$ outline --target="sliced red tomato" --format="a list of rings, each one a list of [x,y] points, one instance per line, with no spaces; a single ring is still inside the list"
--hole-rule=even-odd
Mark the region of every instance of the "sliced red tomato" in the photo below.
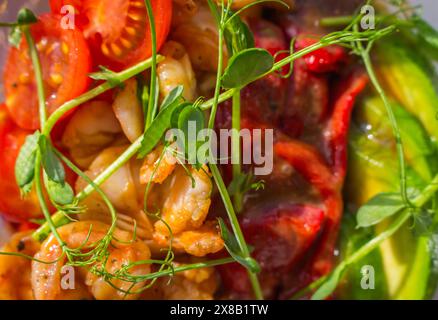
[[[25,130],[20,128],[12,121],[4,104],[0,105],[0,213],[9,219],[18,222],[22,222],[30,218],[35,218],[40,216],[40,208],[35,194],[31,193],[24,199],[21,198],[20,191],[16,183],[14,170],[16,159],[26,137],[31,131]]]
[[[65,102],[78,96],[87,89],[89,82],[88,74],[91,69],[91,61],[88,47],[80,31],[62,29],[60,17],[49,14],[39,17],[39,22],[31,27],[31,32],[35,41],[42,67],[43,76],[48,112],[50,114]],[[4,79],[6,104],[12,118],[21,128],[33,130],[39,128],[39,113],[37,99],[37,92],[33,67],[29,54],[27,41],[23,39],[19,48],[11,48],[9,54],[4,71]]]
[[[52,12],[59,14],[64,5],[72,5],[75,9],[77,25],[81,28],[92,49],[95,64],[105,65],[116,71],[135,64],[151,56],[152,52],[151,37],[147,12],[144,0],[50,0]],[[156,28],[157,44],[158,49],[163,44],[169,32],[172,13],[172,0],[151,0]]]

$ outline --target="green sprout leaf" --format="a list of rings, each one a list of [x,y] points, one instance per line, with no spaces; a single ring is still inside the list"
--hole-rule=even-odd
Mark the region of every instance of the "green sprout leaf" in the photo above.
[[[27,8],[23,8],[18,12],[17,19],[17,23],[20,25],[25,25],[32,24],[38,22],[38,20],[34,13],[29,9]]]
[[[250,257],[244,257],[240,251],[239,246],[235,237],[230,231],[226,225],[222,218],[218,218],[222,238],[224,241],[226,249],[235,260],[247,269],[255,273],[259,273],[261,269],[260,270],[260,266],[256,260]]]
[[[40,136],[39,142],[44,170],[50,180],[57,183],[64,184],[65,180],[65,172],[64,167],[62,163],[55,153],[52,146],[48,140],[45,136]]]
[[[420,17],[416,16],[412,18],[412,19],[417,30],[417,36],[424,40],[425,43],[431,48],[438,52],[438,31],[433,28],[430,24]]]
[[[225,24],[224,32],[224,36],[228,51],[231,56],[240,52],[246,49],[253,48],[255,45],[254,37],[251,31],[246,23],[245,24],[237,14]],[[229,12],[229,16],[232,17],[232,12]]]
[[[39,130],[34,133],[34,134],[27,136],[25,142],[21,148],[16,161],[15,166],[15,173],[16,181],[18,185],[24,194],[28,193],[30,190],[34,179],[35,165],[36,154],[38,149],[38,143],[40,136]]]
[[[222,84],[224,88],[238,88],[243,87],[255,80],[273,68],[274,60],[272,56],[267,50],[256,48],[252,48],[250,49],[246,49],[240,52],[231,58],[227,67],[222,77]]]
[[[123,88],[124,86],[123,82],[121,82],[117,74],[113,71],[103,66],[99,66],[100,72],[97,72],[89,74],[89,77],[94,80],[101,80],[106,81],[113,87],[118,87],[116,86]]]
[[[22,36],[22,32],[20,27],[18,26],[16,26],[11,28],[9,33],[8,36],[8,42],[13,46],[16,48],[18,48],[20,44]]]
[[[430,236],[433,232],[433,224],[434,212],[430,210],[422,209],[422,208],[417,210],[413,212],[414,224],[414,234],[417,236]]]
[[[405,208],[405,205],[402,199],[400,194],[394,193],[381,193],[372,198],[370,201],[360,208],[357,214],[357,227],[367,227],[375,225],[387,218],[399,212]]]
[[[185,88],[181,85],[178,85],[178,86],[171,90],[171,91],[165,98],[162,103],[160,107],[160,110],[162,110],[166,108],[170,105],[176,102],[182,102],[182,96],[184,89]]]
[[[63,206],[67,205],[72,204],[75,198],[74,192],[71,186],[67,182],[61,183],[55,182],[48,178],[47,174],[44,175],[45,180],[44,180],[47,191],[51,200],[57,204]]]
[[[194,133],[196,139],[199,131],[205,128],[205,121],[203,112],[195,106],[191,105],[183,109],[180,113],[178,119],[178,127],[184,135],[184,144],[183,149],[190,163],[194,164],[198,164],[197,157],[198,143],[195,143],[195,150],[189,150],[189,145],[191,137],[189,133],[191,128],[195,129]],[[199,163],[198,169],[203,164]]]
[[[157,116],[146,131],[143,138],[141,146],[139,150],[139,157],[142,158],[144,157],[153,150],[165,133],[171,126],[171,121],[175,111],[180,110],[185,106],[190,104],[182,103],[182,104],[176,99],[159,112]]]

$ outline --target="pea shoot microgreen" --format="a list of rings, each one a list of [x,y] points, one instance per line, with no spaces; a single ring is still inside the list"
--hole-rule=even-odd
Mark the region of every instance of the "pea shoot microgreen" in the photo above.
[[[405,206],[401,197],[399,193],[380,193],[374,197],[364,206],[359,209],[357,213],[357,227],[360,228],[373,226],[377,224],[387,218],[403,210]]]

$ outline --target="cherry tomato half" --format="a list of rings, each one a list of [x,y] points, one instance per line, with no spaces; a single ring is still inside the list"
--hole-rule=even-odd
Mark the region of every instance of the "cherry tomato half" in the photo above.
[[[18,222],[22,222],[29,218],[35,218],[40,216],[40,209],[38,201],[35,194],[31,193],[26,198],[22,199],[20,195],[20,191],[16,183],[14,170],[16,159],[26,137],[31,131],[25,130],[20,128],[12,121],[4,104],[0,105],[0,213],[10,220]]]
[[[24,143],[27,136],[33,133],[32,131],[23,129],[16,125],[9,114],[5,104],[0,104],[0,214],[13,222],[28,223],[28,219],[41,218],[42,214],[36,193],[33,189],[25,198],[21,197],[20,191],[15,178],[15,163],[21,148]],[[66,166],[64,165],[66,176],[66,182],[73,186],[77,178],[76,174]],[[50,203],[49,199],[46,194],[46,201],[52,213],[56,210]]]
[[[80,31],[62,28],[60,17],[49,14],[40,17],[38,22],[31,27],[31,32],[35,42],[41,63],[42,69],[48,114],[50,114],[65,102],[78,96],[87,89],[89,82],[88,74],[91,69],[91,61],[88,47]],[[28,50],[28,45],[24,37],[19,48],[11,48],[9,54],[4,71],[4,79],[6,104],[12,118],[21,128],[33,130],[39,128],[39,113],[37,99],[37,91],[33,67]]]
[[[105,65],[114,70],[120,70],[126,67],[131,66],[151,56],[152,50],[148,16],[144,0],[50,0],[51,11],[57,14],[64,13],[63,6],[70,5],[74,7],[75,21],[79,28],[83,28],[83,33],[91,48],[95,64]],[[164,42],[170,29],[172,10],[172,0],[151,0],[156,29],[157,43],[158,50]]]

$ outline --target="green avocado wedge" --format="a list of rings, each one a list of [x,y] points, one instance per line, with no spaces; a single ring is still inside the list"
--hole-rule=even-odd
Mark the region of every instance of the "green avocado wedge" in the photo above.
[[[352,267],[346,275],[344,283],[350,283],[339,290],[339,296],[351,299],[427,299],[428,286],[430,281],[432,258],[429,248],[430,237],[415,235],[411,220],[401,230],[366,257]],[[362,205],[377,194],[384,192],[397,192],[399,184],[398,164],[396,158],[395,143],[383,103],[380,98],[371,94],[357,106],[350,135],[349,173],[345,190],[347,212],[354,212]],[[417,117],[409,112],[393,99],[392,106],[401,134],[408,166],[408,181],[409,191],[414,193],[424,187],[432,178],[434,171],[431,161],[436,154],[428,133]],[[392,221],[390,217],[375,227],[358,229],[351,231],[348,214],[343,223],[343,235],[341,245],[345,255],[352,252],[368,239],[384,230],[386,225]],[[369,265],[374,267],[375,288],[367,291],[361,287],[361,267]]]
[[[438,96],[435,85],[436,77],[431,66],[424,57],[416,53],[412,47],[399,38],[393,37],[377,43],[375,49],[375,54],[379,76],[384,84],[389,94],[392,96],[410,112],[420,120],[434,141],[438,141]]]

